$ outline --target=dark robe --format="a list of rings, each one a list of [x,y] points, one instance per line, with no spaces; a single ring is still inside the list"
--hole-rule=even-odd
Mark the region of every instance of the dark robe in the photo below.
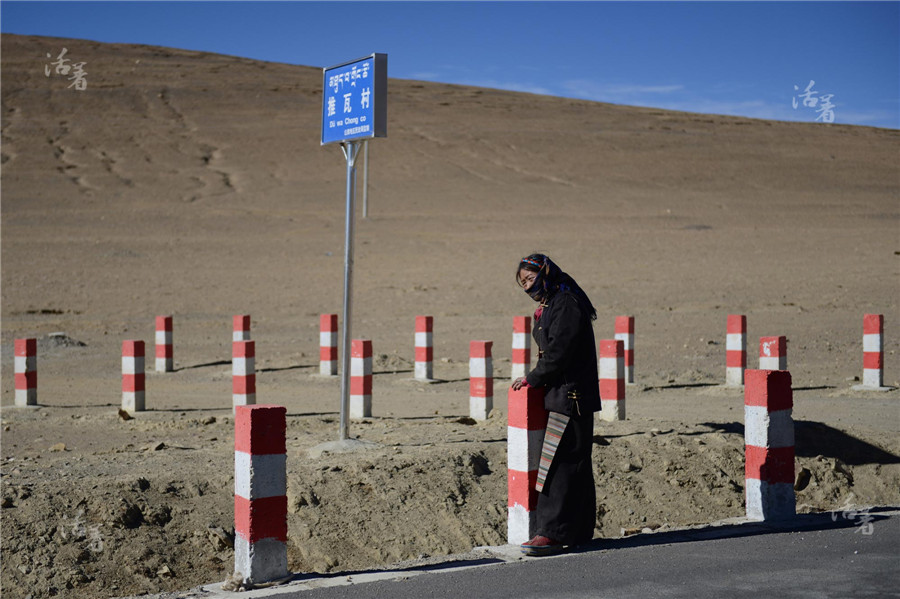
[[[536,534],[548,537],[566,545],[580,544],[592,539],[596,517],[596,493],[591,460],[594,412],[600,410],[596,349],[591,320],[586,309],[573,293],[561,290],[551,296],[535,322],[533,337],[539,349],[538,363],[526,378],[528,385],[545,388],[545,409],[570,416],[550,467],[536,507]],[[577,391],[577,402],[566,390],[573,385]]]

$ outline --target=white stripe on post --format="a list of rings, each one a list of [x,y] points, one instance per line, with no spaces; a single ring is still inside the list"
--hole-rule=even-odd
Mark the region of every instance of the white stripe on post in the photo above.
[[[338,314],[320,314],[320,374],[326,376],[336,376],[338,373]]]
[[[414,364],[415,379],[422,380],[432,380],[433,376],[433,316],[416,316],[415,325],[415,366]]]
[[[793,517],[796,512],[796,500],[794,492],[794,468],[795,450],[792,405],[791,375],[789,371],[747,370],[745,374],[745,468],[746,518],[757,520],[775,520]]]
[[[759,370],[787,370],[787,361],[786,340],[786,336],[774,336],[770,337],[760,337],[759,362]]]
[[[744,382],[744,371],[747,365],[747,354],[746,350],[747,336],[747,321],[745,315],[728,315],[726,329],[726,386],[742,386]]]
[[[354,339],[351,343],[349,411],[350,418],[358,419],[372,416],[372,403],[373,359],[372,341]]]
[[[598,362],[599,388],[601,403],[600,419],[607,421],[625,420],[624,342],[620,340],[600,340],[599,345],[599,358]]]
[[[527,316],[515,316],[513,320],[512,353],[511,368],[511,379],[515,379],[521,377],[525,377],[530,370],[531,354],[531,317]]]
[[[492,354],[492,341],[470,341],[470,359],[469,363],[470,381],[470,417],[475,420],[487,420],[493,406],[493,377]]]
[[[265,405],[243,405],[235,407],[235,485],[234,498],[235,520],[235,574],[244,584],[253,585],[279,580],[289,576],[287,561],[286,433],[286,410],[283,406]]]
[[[14,368],[15,390],[15,405],[21,407],[37,405],[37,343],[35,338],[14,339]]]
[[[155,370],[158,372],[170,372],[174,370],[173,349],[173,316],[157,316],[155,322],[156,326],[155,335]]]
[[[233,410],[236,414],[237,407],[256,404],[255,345],[255,341],[236,341],[232,343],[233,351],[232,363],[233,383]]]
[[[251,339],[251,319],[250,315],[233,315],[233,341],[247,341]]]
[[[536,527],[535,516],[538,494],[535,490],[542,446],[548,415],[543,404],[544,395],[543,388],[525,387],[518,390],[509,389],[508,398],[508,544],[521,544],[529,540],[534,536]]]
[[[615,318],[615,330],[614,339],[623,341],[624,347],[624,376],[626,384],[634,384],[634,332],[635,316],[620,316]]]
[[[145,410],[145,345],[143,340],[127,340],[122,343],[122,409],[131,414]]]

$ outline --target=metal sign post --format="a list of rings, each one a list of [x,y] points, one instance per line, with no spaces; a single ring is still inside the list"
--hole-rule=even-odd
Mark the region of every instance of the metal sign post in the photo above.
[[[369,147],[368,140],[363,142],[364,146],[364,156],[363,179],[363,218],[368,219],[368,175],[369,153]]]
[[[387,93],[387,54],[372,54],[371,56],[323,69],[322,145],[340,141],[347,165],[343,311],[342,323],[340,425],[339,441],[346,441],[349,437],[350,359],[352,319],[352,281],[354,257],[354,204],[356,181],[356,161],[362,144],[367,148],[368,140],[374,137],[386,137]]]
[[[359,142],[351,142],[342,143],[342,149],[346,158],[347,166],[344,273],[344,284],[342,322],[343,327],[342,338],[341,377],[340,431],[339,440],[346,440],[349,436],[349,385],[352,309],[352,289],[354,233],[355,162],[359,149]]]

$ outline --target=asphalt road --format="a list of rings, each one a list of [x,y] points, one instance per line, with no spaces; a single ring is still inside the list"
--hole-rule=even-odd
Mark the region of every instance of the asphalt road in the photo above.
[[[467,598],[613,598],[617,599],[782,597],[801,598],[900,598],[900,509],[874,508],[861,515],[834,513],[801,516],[787,526],[743,522],[686,530],[652,533],[611,540],[598,540],[574,553],[544,558],[520,558],[517,547],[492,548],[469,559],[404,570],[350,573],[312,577],[297,576],[289,585],[243,593],[202,594],[206,597],[278,597],[284,599],[323,599],[352,598],[380,599]]]

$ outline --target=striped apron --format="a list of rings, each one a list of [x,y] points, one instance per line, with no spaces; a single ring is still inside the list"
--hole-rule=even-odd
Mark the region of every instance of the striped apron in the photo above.
[[[570,416],[554,412],[549,412],[548,421],[543,443],[541,453],[536,484],[536,491],[541,492],[545,483],[548,472],[558,448],[563,433],[570,419]]]

